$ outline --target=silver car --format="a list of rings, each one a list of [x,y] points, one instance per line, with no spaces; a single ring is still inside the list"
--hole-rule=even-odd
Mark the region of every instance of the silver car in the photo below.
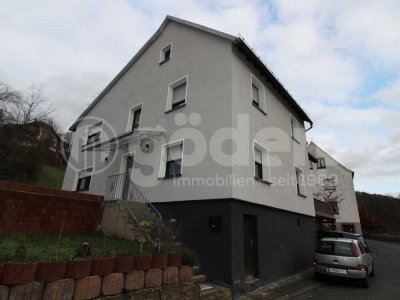
[[[363,283],[365,287],[369,287],[369,277],[374,275],[373,258],[372,256],[357,239],[341,238],[322,238],[318,243],[316,248],[313,265],[314,271],[316,278],[320,278],[323,275],[327,275],[360,279]]]

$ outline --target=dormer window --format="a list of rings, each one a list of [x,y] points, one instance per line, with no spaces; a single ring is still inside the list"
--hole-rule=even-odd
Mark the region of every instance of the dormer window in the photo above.
[[[162,48],[160,54],[160,59],[159,63],[161,64],[170,60],[171,58],[172,43],[170,43]]]

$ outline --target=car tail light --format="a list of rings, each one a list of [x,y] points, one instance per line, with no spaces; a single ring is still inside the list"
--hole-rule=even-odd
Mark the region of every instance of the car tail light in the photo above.
[[[367,267],[363,265],[359,265],[358,268],[359,271],[366,271],[367,269]]]
[[[353,242],[353,248],[355,252],[355,256],[358,257],[362,256],[361,255],[361,252],[356,242]]]

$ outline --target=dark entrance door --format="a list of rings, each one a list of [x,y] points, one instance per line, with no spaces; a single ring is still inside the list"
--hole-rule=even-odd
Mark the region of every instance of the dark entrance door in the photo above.
[[[122,199],[127,200],[129,196],[129,192],[131,183],[131,179],[133,167],[134,158],[135,157],[131,156],[126,157],[125,175],[123,188]]]
[[[243,218],[244,247],[244,262],[245,280],[250,281],[258,277],[258,250],[257,227],[257,220],[256,216],[250,215],[244,215]]]

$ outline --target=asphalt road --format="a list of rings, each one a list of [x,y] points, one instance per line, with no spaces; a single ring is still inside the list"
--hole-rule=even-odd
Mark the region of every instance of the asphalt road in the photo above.
[[[361,299],[382,300],[400,299],[400,243],[394,243],[371,240],[367,240],[370,248],[376,251],[375,272],[375,277],[371,277],[369,289],[362,287],[361,283],[357,281],[339,278],[332,278],[324,279],[321,287],[298,296],[294,299],[337,300],[350,300]]]

